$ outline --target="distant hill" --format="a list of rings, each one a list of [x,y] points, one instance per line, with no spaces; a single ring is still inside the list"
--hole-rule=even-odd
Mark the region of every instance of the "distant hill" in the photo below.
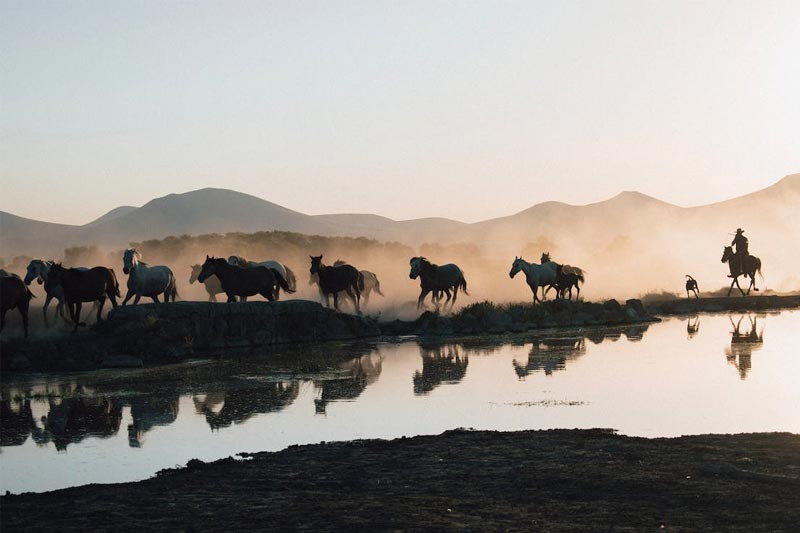
[[[730,241],[729,233],[742,226],[751,240],[751,251],[765,255],[765,272],[777,265],[796,264],[794,247],[800,240],[800,226],[794,216],[800,209],[800,173],[786,177],[769,187],[734,199],[698,207],[682,208],[636,192],[624,192],[605,201],[579,206],[556,202],[540,203],[513,215],[470,224],[442,218],[433,218],[399,221],[372,214],[350,214],[306,215],[256,197],[229,190],[210,188],[157,198],[140,207],[122,206],[83,226],[46,223],[0,212],[0,255],[7,259],[16,255],[60,257],[65,247],[83,245],[122,248],[132,241],[162,238],[171,235],[279,230],[331,236],[361,236],[417,246],[423,243],[472,243],[497,259],[526,252],[528,260],[538,261],[539,248],[551,242],[555,257],[602,272],[609,279],[646,271],[661,272],[664,265],[671,265],[663,276],[704,275],[698,264],[716,279],[722,247]]]

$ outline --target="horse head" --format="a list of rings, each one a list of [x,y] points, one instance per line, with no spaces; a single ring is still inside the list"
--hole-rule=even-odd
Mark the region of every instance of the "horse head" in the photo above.
[[[128,275],[141,259],[141,254],[134,248],[129,248],[124,251],[123,258],[123,272]]]
[[[724,263],[730,260],[734,255],[733,250],[731,246],[725,246],[724,249],[723,255],[720,262]]]
[[[247,267],[247,261],[244,257],[235,255],[230,255],[227,261],[231,266]]]
[[[509,273],[510,278],[514,278],[516,274],[522,270],[524,264],[524,260],[520,257],[515,256],[515,260],[512,264],[512,267]]]
[[[197,280],[202,283],[208,278],[216,273],[216,263],[220,261],[225,262],[223,259],[217,259],[212,256],[211,258],[207,255],[205,260],[201,267],[200,273],[197,277]]]
[[[543,264],[551,261],[551,259],[549,253],[550,252],[543,252],[542,256],[541,257],[541,263]]]
[[[318,256],[310,256],[311,262],[310,272],[313,276],[313,274],[318,274],[321,267],[323,266],[322,261],[323,256],[322,254]]]
[[[201,271],[201,265],[197,264],[193,265],[191,265],[191,274],[189,279],[189,283],[192,284],[197,281],[198,281],[198,277]]]
[[[410,265],[411,267],[409,275],[409,279],[416,279],[420,274],[424,265],[424,263],[428,263],[427,258],[420,256],[416,257],[412,257],[410,261]]]
[[[37,279],[39,284],[42,284],[48,272],[44,261],[37,259],[32,259],[28,266],[26,275],[23,282],[28,286],[35,279]]]

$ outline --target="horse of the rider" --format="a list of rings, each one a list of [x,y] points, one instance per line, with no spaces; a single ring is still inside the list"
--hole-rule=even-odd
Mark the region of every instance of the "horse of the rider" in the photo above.
[[[744,235],[744,230],[738,228],[730,246],[725,247],[721,261],[729,264],[729,273],[728,277],[733,279],[728,294],[729,297],[734,285],[738,287],[743,296],[749,293],[751,288],[756,291],[760,290],[755,286],[755,273],[761,274],[761,260],[757,257],[749,254],[749,244],[748,240]],[[750,284],[746,293],[739,285],[738,277],[743,275],[750,278]]]

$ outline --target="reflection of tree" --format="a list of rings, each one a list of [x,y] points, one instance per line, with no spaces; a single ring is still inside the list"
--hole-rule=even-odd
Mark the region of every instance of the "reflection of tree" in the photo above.
[[[691,340],[699,331],[700,325],[700,318],[698,314],[694,316],[687,319],[687,338]]]
[[[572,337],[549,337],[535,340],[529,354],[527,363],[523,365],[515,359],[512,363],[518,377],[523,378],[532,373],[543,370],[549,377],[554,371],[565,369],[567,361],[578,358],[586,352],[584,336],[578,337]]]
[[[467,356],[461,357],[458,344],[431,344],[421,343],[419,347],[423,365],[422,372],[416,371],[413,377],[414,394],[426,394],[442,383],[458,383],[464,378],[469,361]]]
[[[744,316],[740,317],[735,324],[729,315],[729,319],[733,327],[730,347],[725,348],[726,360],[731,364],[739,371],[740,379],[745,380],[752,365],[751,358],[752,352],[761,348],[763,344],[763,330],[759,333],[757,329],[757,318],[753,319],[749,314],[748,317],[751,327],[749,332],[742,333],[740,329]]]
[[[156,426],[162,426],[171,424],[177,419],[179,407],[179,398],[177,394],[171,394],[166,396],[152,395],[134,397],[130,402],[133,421],[128,427],[129,445],[133,447],[140,447],[143,443],[145,433]]]
[[[23,444],[36,426],[31,407],[30,400],[25,400],[19,403],[19,409],[14,409],[10,401],[4,399],[0,401],[0,446],[14,446]]]
[[[259,383],[258,387],[235,388],[225,392],[224,402],[220,411],[214,411],[208,406],[203,406],[202,410],[207,422],[212,429],[217,429],[230,426],[231,424],[244,422],[254,415],[280,411],[292,403],[297,397],[299,393],[299,382],[294,381],[290,382],[277,382]]]
[[[65,450],[69,444],[79,442],[88,436],[104,438],[114,435],[119,431],[122,415],[122,405],[116,398],[102,397],[77,397],[75,398],[63,398],[59,403],[54,400],[49,401],[50,410],[47,416],[42,419],[44,426],[43,430],[34,432],[34,439],[40,444],[53,441],[58,450]]]
[[[316,413],[324,415],[328,403],[332,401],[350,401],[356,399],[365,390],[367,386],[375,382],[379,378],[382,368],[382,361],[380,357],[373,358],[370,354],[340,364],[338,370],[340,375],[334,378],[314,381],[315,387],[321,391],[318,398],[314,400]]]

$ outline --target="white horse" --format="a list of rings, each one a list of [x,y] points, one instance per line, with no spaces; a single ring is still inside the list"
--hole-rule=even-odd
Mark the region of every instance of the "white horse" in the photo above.
[[[297,291],[296,278],[292,270],[284,264],[274,260],[269,260],[261,262],[255,262],[246,260],[245,257],[233,255],[228,258],[229,264],[245,268],[249,268],[261,266],[278,271],[286,281],[291,291]],[[276,295],[276,299],[279,299],[279,287],[277,287],[275,295]]]
[[[136,296],[133,303],[137,304],[142,296],[153,298],[154,302],[159,303],[158,294],[164,294],[164,302],[175,301],[177,294],[175,278],[170,268],[166,266],[149,266],[141,260],[141,255],[136,249],[130,248],[125,250],[123,257],[123,272],[129,276],[127,282],[128,292],[121,305],[125,305],[131,297]]]
[[[551,261],[541,265],[533,263],[529,263],[520,257],[515,257],[512,267],[509,273],[510,278],[514,278],[517,273],[521,271],[525,273],[526,280],[533,293],[533,300],[534,304],[539,301],[537,293],[539,287],[542,287],[543,297],[544,299],[544,287],[555,285],[557,277],[557,264]]]
[[[26,275],[24,279],[25,284],[29,285],[35,278],[39,284],[45,284],[46,296],[43,308],[43,313],[45,326],[49,327],[47,312],[51,300],[55,298],[57,302],[56,307],[55,316],[60,316],[65,322],[69,322],[69,318],[65,312],[65,306],[66,302],[63,289],[60,285],[52,286],[46,284],[49,274],[51,268],[54,263],[52,260],[46,261],[39,259],[34,259],[28,264]],[[83,271],[89,270],[84,267],[80,267],[76,270]],[[99,305],[99,302],[95,302],[94,309]]]
[[[366,306],[368,302],[370,293],[374,291],[381,296],[386,296],[381,292],[380,283],[375,273],[364,270],[359,271],[363,281],[364,288],[361,291],[362,306]],[[319,285],[319,278],[318,274],[311,274],[309,281],[309,285],[318,285],[321,300],[325,301],[326,297]],[[349,295],[346,291],[340,291],[339,296],[349,300],[355,308],[355,299]],[[346,262],[338,259],[333,265],[334,267],[349,264]]]
[[[217,302],[216,295],[219,294],[224,293],[219,278],[215,275],[211,275],[202,282],[209,296],[209,302]],[[198,278],[202,270],[202,265],[198,264],[195,264],[191,266],[192,271],[188,282],[191,284],[198,282]]]

